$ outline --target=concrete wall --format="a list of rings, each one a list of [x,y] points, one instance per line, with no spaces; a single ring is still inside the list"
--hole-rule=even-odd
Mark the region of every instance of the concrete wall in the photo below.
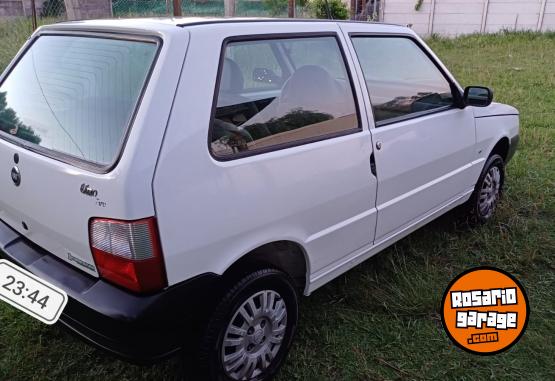
[[[23,5],[21,0],[0,0],[0,17],[7,18],[15,17],[24,15],[23,10]]]
[[[25,17],[26,16],[31,16],[32,12],[32,4],[31,0],[22,0],[24,12]],[[35,3],[37,15],[41,13],[44,1],[45,0],[35,0]]]
[[[112,17],[112,4],[111,0],[63,0],[65,1],[67,17],[68,20],[77,20],[101,18],[108,18]]]
[[[32,12],[31,7],[31,0],[0,0],[0,18],[10,18],[26,16],[31,16]],[[37,16],[41,12],[44,0],[36,0],[36,6]]]
[[[481,32],[496,32],[503,29],[544,31],[555,30],[555,0],[424,0],[422,6],[418,12],[414,8],[416,0],[382,0],[384,4],[384,21],[398,24],[409,25],[419,34],[426,35],[433,33],[450,36]]]

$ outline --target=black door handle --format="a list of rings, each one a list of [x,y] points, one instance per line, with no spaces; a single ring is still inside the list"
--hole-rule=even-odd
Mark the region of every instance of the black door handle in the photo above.
[[[372,151],[370,158],[370,166],[372,174],[376,177],[377,177],[376,166],[375,157],[373,152]]]

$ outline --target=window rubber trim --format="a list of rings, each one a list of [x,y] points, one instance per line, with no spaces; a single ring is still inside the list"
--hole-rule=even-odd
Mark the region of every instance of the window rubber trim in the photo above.
[[[103,165],[79,158],[75,156],[34,144],[0,131],[0,139],[4,140],[17,146],[38,154],[93,173],[100,174],[106,174],[112,171],[118,164],[122,156],[129,137],[130,131],[135,121],[137,113],[140,108],[154,69],[157,65],[158,59],[163,46],[163,40],[160,36],[152,34],[145,34],[119,33],[110,31],[102,32],[82,30],[68,31],[44,30],[34,35],[25,47],[8,66],[4,72],[0,77],[0,87],[20,61],[39,38],[45,36],[64,36],[108,39],[154,43],[157,49],[142,87],[139,96],[136,101],[131,115],[127,123],[116,155],[110,164]]]
[[[352,69],[348,63],[344,48],[337,32],[329,31],[331,32],[303,32],[283,33],[255,34],[231,36],[227,37],[223,40],[221,49],[217,75],[213,99],[207,139],[208,149],[211,156],[214,160],[221,162],[225,162],[295,147],[362,132],[361,116],[353,79]],[[317,38],[319,37],[333,37],[336,41],[343,60],[351,89],[355,106],[357,118],[357,127],[355,128],[311,138],[302,139],[291,142],[278,144],[267,147],[224,156],[220,156],[214,153],[211,146],[211,139],[216,110],[217,103],[225,56],[227,46],[231,43],[239,42],[295,39],[310,38]]]
[[[372,116],[375,128],[379,128],[406,121],[455,109],[461,109],[458,103],[462,102],[462,95],[459,90],[458,86],[449,76],[437,61],[423,45],[413,36],[409,34],[400,33],[360,32],[350,32],[348,35],[362,73],[365,86],[368,94],[370,106],[372,110]],[[384,120],[380,121],[376,121],[372,103],[370,90],[366,82],[358,54],[353,43],[353,38],[362,38],[360,37],[375,38],[404,38],[413,42],[429,59],[442,75],[449,85],[454,100],[453,104],[440,107],[430,110],[426,110]]]

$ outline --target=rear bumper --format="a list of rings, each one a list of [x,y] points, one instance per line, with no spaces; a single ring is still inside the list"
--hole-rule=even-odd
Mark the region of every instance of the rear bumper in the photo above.
[[[101,348],[130,361],[141,363],[155,362],[176,352],[182,348],[186,331],[184,327],[197,327],[198,319],[203,315],[198,313],[206,303],[206,290],[211,288],[219,277],[214,274],[204,274],[156,294],[145,296],[136,295],[125,291],[100,279],[95,278],[76,269],[38,247],[20,235],[0,220],[0,256],[9,260],[67,292],[69,301],[59,321],[86,340]]]

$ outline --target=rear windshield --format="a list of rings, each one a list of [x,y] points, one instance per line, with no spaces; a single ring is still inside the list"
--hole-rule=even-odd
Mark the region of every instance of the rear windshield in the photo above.
[[[51,151],[77,158],[100,167],[105,167],[115,162],[157,51],[157,43],[150,42],[93,37],[65,36],[55,36],[39,37],[27,51],[0,86],[0,133],[2,137],[16,138]]]

